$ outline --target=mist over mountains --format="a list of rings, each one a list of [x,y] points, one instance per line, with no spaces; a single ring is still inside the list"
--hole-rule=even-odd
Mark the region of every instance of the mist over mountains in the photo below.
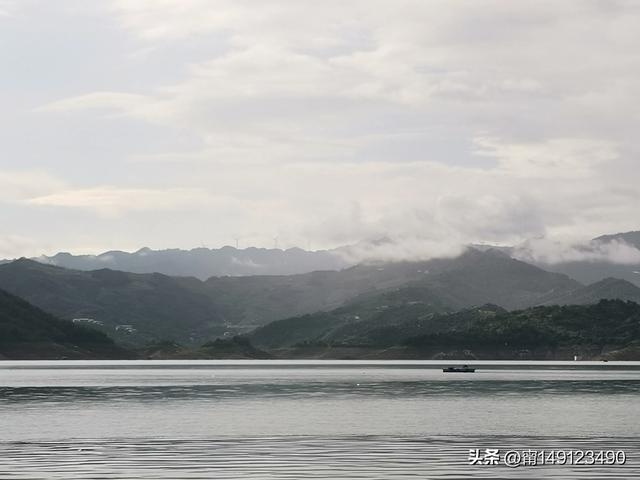
[[[154,251],[146,248],[133,253],[111,252],[96,256],[60,254],[35,260],[21,259],[0,264],[0,288],[61,320],[102,331],[129,349],[157,344],[210,345],[197,355],[257,355],[245,341],[210,344],[213,340],[243,335],[268,348],[292,348],[308,342],[379,345],[405,341],[411,335],[435,335],[452,325],[465,326],[468,318],[483,318],[487,311],[506,319],[515,319],[504,312],[568,305],[595,305],[605,298],[640,303],[639,275],[634,273],[637,266],[598,256],[600,251],[639,249],[637,232],[601,237],[573,249],[583,253],[582,260],[572,250],[573,260],[547,264],[538,257],[527,262],[517,258],[526,255],[524,247],[468,247],[458,256],[388,262],[377,260],[351,265],[344,250],[308,252],[298,249],[278,250],[234,248]],[[57,338],[43,339],[56,346]],[[616,316],[627,309],[615,307]],[[153,347],[149,352],[167,351]],[[538,318],[535,312],[525,318]],[[561,311],[548,310],[563,317]]]
[[[510,257],[502,252],[491,249],[484,251],[471,248],[458,257],[424,261],[352,266],[338,271],[327,270],[293,275],[232,276],[212,277],[205,281],[192,277],[177,277],[156,273],[142,274],[106,269],[88,271],[74,270],[23,259],[0,266],[0,288],[23,298],[36,306],[61,318],[86,324],[99,329],[127,344],[138,345],[167,340],[198,344],[219,337],[245,333],[274,321],[346,308],[351,318],[379,318],[382,323],[391,310],[402,316],[404,309],[417,309],[424,312],[450,312],[490,303],[509,310],[526,308],[542,304],[593,303],[602,298],[618,298],[626,300],[640,300],[640,289],[623,280],[611,280],[587,286],[565,275],[547,271]]]
[[[228,245],[219,249],[197,248],[186,250],[177,249],[155,250],[143,248],[135,252],[111,251],[96,255],[74,255],[64,252],[51,256],[43,256],[33,259],[43,263],[73,269],[86,271],[106,268],[136,273],[159,273],[175,276],[193,276],[204,280],[213,276],[283,275],[289,275],[319,270],[338,270],[349,265],[345,259],[335,251],[307,251],[297,248],[282,250],[250,247],[245,249],[238,249]]]
[[[134,252],[111,251],[96,255],[74,255],[63,251],[51,256],[42,255],[31,259],[42,263],[77,270],[89,271],[106,268],[134,273],[160,273],[172,276],[191,276],[204,280],[216,276],[290,275],[327,270],[335,271],[359,264],[422,261],[445,256],[451,258],[456,257],[465,250],[465,246],[447,248],[447,256],[426,249],[414,248],[413,241],[406,244],[397,239],[383,238],[328,250],[308,251],[298,248],[283,249],[248,248],[242,249],[226,246],[218,249],[196,248],[190,250],[176,249],[154,250],[146,247]],[[623,279],[640,286],[640,231],[635,231],[601,236],[585,243],[569,244],[541,239],[534,239],[515,246],[473,245],[475,249],[500,251],[514,258],[537,266],[545,270],[565,274],[583,283],[591,283],[611,277]],[[0,264],[11,262],[3,259]]]
[[[592,283],[608,278],[619,278],[640,286],[640,231],[629,232],[600,236],[584,244],[561,246],[545,245],[540,243],[530,242],[508,250],[510,255],[540,267],[546,270],[565,274],[584,283]]]

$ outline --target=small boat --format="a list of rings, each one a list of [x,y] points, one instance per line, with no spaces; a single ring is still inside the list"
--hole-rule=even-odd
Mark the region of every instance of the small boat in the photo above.
[[[464,365],[461,367],[451,367],[443,368],[443,372],[446,373],[460,372],[463,373],[473,373],[475,372],[475,368],[469,367],[468,365]]]

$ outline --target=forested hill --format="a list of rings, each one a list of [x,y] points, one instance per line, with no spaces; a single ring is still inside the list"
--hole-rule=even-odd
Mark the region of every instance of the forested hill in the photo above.
[[[453,312],[443,312],[437,305],[422,303],[393,306],[371,315],[354,314],[354,310],[347,308],[274,322],[253,332],[249,338],[256,346],[283,351],[285,355],[303,357],[313,355],[334,356],[342,349],[361,349],[353,355],[393,358],[408,356],[416,358],[555,359],[573,359],[574,354],[584,358],[601,358],[640,359],[640,306],[636,302],[617,300],[603,300],[592,305],[544,306],[509,312],[495,305],[486,305]]]
[[[86,318],[96,322],[111,336],[127,344],[143,345],[149,342],[171,340],[191,344],[201,344],[222,335],[244,333],[275,320],[337,308],[365,296],[401,290],[397,295],[404,302],[428,300],[454,310],[486,303],[494,303],[506,308],[522,308],[541,303],[553,296],[572,292],[583,286],[565,276],[545,271],[496,252],[482,252],[471,249],[459,257],[387,264],[363,265],[339,271],[322,271],[299,275],[235,277],[214,277],[204,282],[192,277],[172,277],[160,274],[138,274],[105,269],[86,272],[47,265],[24,259],[0,266],[0,287],[63,319]]]
[[[87,327],[74,324],[70,321],[59,319],[37,308],[20,298],[0,290],[0,359],[59,359],[63,358],[76,359],[99,358],[126,358],[132,356],[129,352],[119,347],[105,334]]]
[[[63,319],[70,320],[80,318],[89,320],[117,340],[129,344],[144,344],[150,340],[178,339],[182,341],[193,336],[204,340],[224,334],[223,320],[208,295],[203,283],[196,278],[172,277],[160,274],[136,274],[105,269],[88,272],[73,270],[42,264],[26,259],[21,259],[0,267],[0,288],[24,299],[44,310]]]
[[[215,277],[204,282],[192,277],[172,277],[160,274],[138,274],[105,269],[90,271],[69,270],[24,259],[0,266],[0,288],[24,299],[47,312],[66,320],[78,319],[95,326],[124,345],[138,347],[157,342],[172,341],[191,346],[201,345],[216,338],[244,334],[273,321],[306,315],[314,322],[314,329],[323,329],[325,322],[335,328],[345,326],[334,333],[338,336],[350,335],[352,320],[371,320],[366,327],[373,331],[380,327],[391,328],[400,320],[413,318],[421,325],[425,315],[453,312],[479,305],[492,304],[510,310],[521,309],[543,304],[595,303],[601,298],[640,299],[640,289],[625,282],[610,280],[586,287],[564,275],[548,272],[499,252],[470,249],[458,257],[416,262],[362,265],[339,271],[327,271],[285,276]],[[289,342],[297,343],[300,330],[290,322]]]
[[[640,306],[636,302],[617,300],[602,300],[595,304],[587,305],[544,306],[513,312],[502,311],[495,314],[478,316],[471,321],[460,325],[452,324],[451,328],[438,332],[430,332],[405,339],[404,344],[425,349],[436,347],[441,350],[459,350],[464,349],[479,352],[502,352],[496,358],[509,351],[515,358],[520,354],[533,355],[556,355],[560,352],[569,357],[576,355],[588,358],[601,356],[602,358],[637,359],[640,352]]]

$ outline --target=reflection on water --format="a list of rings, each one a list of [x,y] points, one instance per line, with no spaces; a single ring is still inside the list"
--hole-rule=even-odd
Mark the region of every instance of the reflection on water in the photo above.
[[[347,363],[275,365],[268,362],[201,362],[173,364],[102,364],[94,362],[72,366],[68,362],[0,363],[0,479],[66,478],[381,478],[640,478],[640,371],[637,365],[592,365],[585,369],[533,365],[523,370],[511,364],[488,365],[474,374],[444,374],[434,365],[378,363],[372,365]],[[523,467],[514,470],[501,466],[469,466],[468,449],[493,447],[505,450],[514,448],[624,450],[629,458],[625,466],[575,467],[563,466]]]

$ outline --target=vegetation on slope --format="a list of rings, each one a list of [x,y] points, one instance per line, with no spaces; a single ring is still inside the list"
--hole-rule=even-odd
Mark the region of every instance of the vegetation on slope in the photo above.
[[[614,300],[603,300],[593,305],[544,306],[509,312],[495,305],[488,305],[452,312],[437,312],[428,306],[417,304],[393,307],[363,320],[344,315],[344,309],[275,322],[253,332],[250,339],[257,345],[299,356],[305,356],[305,350],[317,355],[318,349],[330,349],[361,348],[364,355],[375,351],[386,351],[389,356],[405,354],[399,350],[412,349],[414,357],[427,358],[441,357],[470,358],[477,354],[485,358],[573,358],[574,353],[593,358],[612,350],[637,351],[640,346],[640,305],[630,301]]]
[[[262,350],[256,348],[245,338],[236,336],[230,338],[218,339],[204,344],[198,347],[186,347],[177,343],[168,341],[152,344],[147,346],[140,351],[142,357],[149,359],[269,359],[274,357]]]
[[[59,319],[37,308],[20,298],[0,290],[0,358],[42,358],[118,358],[130,356],[130,353],[116,346],[110,338],[102,332],[83,326],[76,325],[69,321]]]
[[[143,344],[157,339],[170,338],[187,342],[192,338],[210,338],[224,333],[225,329],[223,320],[208,295],[203,283],[194,278],[169,277],[161,274],[135,274],[104,269],[88,272],[70,270],[23,259],[0,267],[0,287],[55,315],[68,320],[81,318],[88,319],[96,326],[123,343],[132,344]]]
[[[479,318],[461,327],[455,327],[442,332],[427,333],[407,339],[404,343],[414,346],[436,345],[441,347],[478,349],[487,348],[535,349],[542,347],[554,349],[563,346],[586,346],[602,350],[606,346],[627,346],[640,342],[640,305],[634,302],[618,300],[602,300],[594,305],[544,306],[513,312],[503,312],[496,315]]]
[[[544,302],[549,305],[583,305],[596,303],[602,299],[614,299],[629,300],[640,304],[640,288],[632,283],[625,280],[614,278],[607,278],[600,281],[573,291],[557,295]]]
[[[158,274],[136,274],[104,269],[89,272],[66,269],[22,259],[0,267],[0,287],[63,319],[84,319],[125,344],[140,347],[166,338],[193,347],[222,336],[245,333],[273,321],[306,315],[303,322],[287,320],[260,330],[251,335],[265,345],[293,345],[304,341],[323,342],[357,342],[400,341],[410,333],[436,328],[435,315],[489,303],[509,309],[524,308],[547,302],[563,303],[566,298],[593,298],[603,289],[584,292],[585,287],[565,276],[551,273],[513,259],[499,252],[470,249],[458,258],[359,266],[340,271],[328,271],[286,276],[221,277],[203,282],[195,278],[174,277]]]

